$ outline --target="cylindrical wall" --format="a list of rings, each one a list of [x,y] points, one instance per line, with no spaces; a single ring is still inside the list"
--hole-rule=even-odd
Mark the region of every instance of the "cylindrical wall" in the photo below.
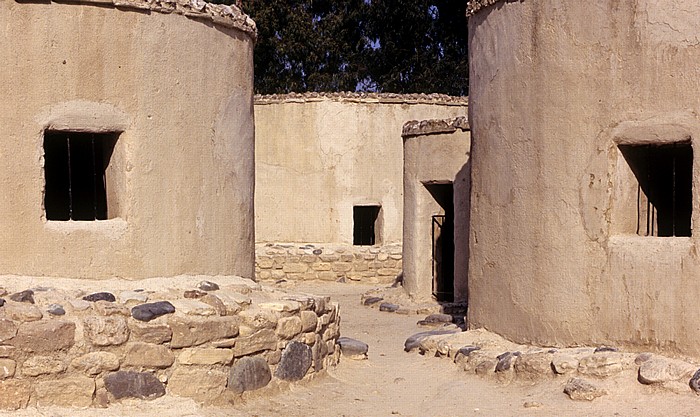
[[[147,2],[117,8],[103,2],[52,3],[0,1],[0,24],[4,40],[0,45],[3,81],[0,85],[0,124],[3,134],[0,151],[0,274],[100,278],[112,277],[133,278],[199,274],[252,276],[254,261],[253,197],[254,189],[254,134],[252,93],[254,24],[242,14],[237,19],[251,26],[236,26],[234,17],[213,14],[211,6],[195,11],[188,2],[167,3],[172,13],[138,10],[156,6]],[[45,131],[119,133],[106,173],[109,219],[100,221],[47,221],[43,205],[45,189]]]
[[[431,186],[448,187],[452,189],[453,201],[444,203],[452,204],[454,208],[453,240],[454,244],[454,267],[453,288],[455,301],[467,301],[468,233],[470,178],[469,152],[470,148],[470,136],[468,130],[453,128],[438,132],[414,133],[404,137],[404,180],[403,265],[403,286],[410,295],[417,299],[430,299],[433,293],[433,252],[432,215],[445,214],[445,210],[431,192]],[[450,124],[454,121],[438,120],[422,121],[425,126]]]
[[[700,31],[697,26],[700,4],[675,0],[637,0],[582,2],[575,0],[527,0],[501,3],[481,9],[469,18],[470,84],[470,122],[473,140],[472,153],[473,172],[469,278],[469,322],[472,327],[484,326],[517,341],[551,345],[567,345],[607,343],[675,350],[698,356],[700,331],[693,313],[700,294],[700,263],[696,248],[698,233],[691,237],[648,237],[635,235],[624,212],[635,209],[636,199],[624,198],[624,190],[637,189],[618,145],[679,142],[689,138],[695,146],[700,133],[700,76],[697,64],[700,60]],[[700,224],[696,150],[693,163],[692,224]]]

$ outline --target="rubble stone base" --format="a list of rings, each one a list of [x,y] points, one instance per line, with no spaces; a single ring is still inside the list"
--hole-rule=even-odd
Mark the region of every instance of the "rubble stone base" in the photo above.
[[[255,270],[257,280],[313,280],[336,281],[390,284],[398,279],[402,271],[402,246],[399,244],[383,246],[364,246],[309,244],[305,245],[295,244],[256,244],[256,257]]]
[[[199,283],[195,280],[179,279],[177,287],[163,288],[162,283],[149,287],[148,280],[122,283],[133,288],[125,291],[110,291],[109,284],[90,282],[104,292],[95,296],[80,283],[73,289],[58,289],[52,286],[33,286],[28,293],[17,295],[28,288],[9,288],[24,280],[16,279],[2,280],[8,286],[0,291],[0,409],[15,410],[30,406],[103,407],[125,398],[152,399],[166,395],[189,397],[201,403],[214,404],[231,403],[248,391],[310,379],[317,373],[337,363],[340,353],[338,344],[340,318],[338,306],[327,297],[289,294],[278,290],[266,289],[250,280],[213,277],[211,282]]]

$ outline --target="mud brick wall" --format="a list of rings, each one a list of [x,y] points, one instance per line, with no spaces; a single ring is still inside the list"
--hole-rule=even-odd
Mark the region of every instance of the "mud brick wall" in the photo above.
[[[124,292],[118,296],[102,294],[85,299],[53,289],[40,288],[3,296],[0,309],[0,409],[15,410],[31,406],[104,407],[123,398],[153,399],[165,395],[190,397],[201,403],[222,404],[234,402],[248,392],[269,386],[281,386],[311,377],[326,367],[337,364],[339,353],[336,341],[339,336],[338,306],[327,297],[299,296],[265,290],[254,285],[230,289],[203,290],[195,288],[162,292]]]
[[[309,244],[305,245],[293,244],[256,244],[256,276],[258,280],[314,280],[337,281],[356,281],[366,283],[392,283],[402,274],[402,246],[399,244],[383,246],[358,246]]]

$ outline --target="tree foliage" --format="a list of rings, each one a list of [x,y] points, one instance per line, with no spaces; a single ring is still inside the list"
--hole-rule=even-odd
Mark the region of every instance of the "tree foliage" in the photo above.
[[[439,92],[455,95],[466,95],[468,81],[466,7],[466,0],[242,0],[242,9],[257,22],[259,36],[255,51],[255,92],[266,94],[276,93],[316,91],[372,91],[406,93],[422,92],[427,93]],[[234,0],[215,0],[215,2],[231,4]]]

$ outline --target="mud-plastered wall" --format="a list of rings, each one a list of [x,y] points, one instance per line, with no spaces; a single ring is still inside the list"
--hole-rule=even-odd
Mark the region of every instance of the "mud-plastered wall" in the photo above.
[[[447,297],[457,301],[467,301],[468,237],[470,183],[470,167],[469,162],[470,136],[466,115],[453,119],[428,120],[408,122],[404,127],[404,230],[403,244],[404,288],[416,299],[429,299],[434,295],[439,298]]]
[[[253,275],[253,232],[254,145],[252,64],[255,24],[235,7],[210,5],[204,2],[135,0],[58,2],[36,1],[3,1],[0,5],[2,81],[0,85],[0,124],[3,134],[0,144],[0,274],[92,278],[138,278],[181,275]],[[88,219],[78,211],[88,208]]]
[[[700,5],[679,1],[630,0],[593,2],[529,1],[486,3],[469,18],[470,84],[470,123],[472,131],[472,186],[469,279],[469,325],[483,326],[518,341],[549,345],[614,344],[700,355],[696,341],[700,331],[691,312],[700,292],[697,280],[700,264],[696,248],[697,234],[691,227],[700,221],[696,145],[699,131],[700,87],[696,63],[700,58],[700,33],[696,24]]]

